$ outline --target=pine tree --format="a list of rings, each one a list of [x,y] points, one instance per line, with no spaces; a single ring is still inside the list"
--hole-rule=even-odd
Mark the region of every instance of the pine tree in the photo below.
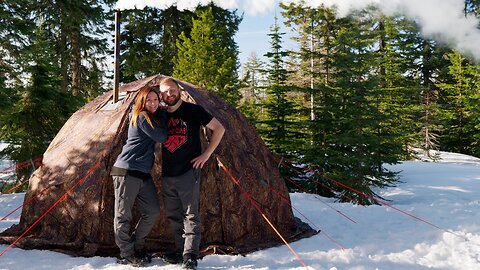
[[[7,70],[8,68],[4,62],[3,59],[0,59],[0,115],[5,115],[8,111],[10,106],[10,98],[9,94],[11,91],[7,85],[6,82]],[[2,126],[2,124],[0,121],[0,126]]]
[[[289,81],[305,93],[305,99],[302,112],[303,120],[307,124],[301,125],[306,127],[305,134],[304,151],[309,151],[316,152],[325,141],[326,127],[331,120],[329,117],[330,114],[325,110],[329,101],[328,89],[331,82],[333,72],[332,65],[332,60],[336,23],[336,19],[333,10],[323,7],[314,8],[304,7],[303,1],[298,4],[292,4],[288,5],[280,4],[283,10],[282,13],[285,17],[285,24],[298,34],[292,38],[297,42],[299,50],[291,52],[295,59],[289,62],[289,69],[293,73]],[[321,151],[317,154],[322,155]],[[317,155],[312,153],[312,156]]]
[[[284,58],[289,54],[282,49],[282,37],[285,33],[281,33],[275,16],[274,24],[271,28],[269,35],[271,39],[271,51],[264,54],[269,60],[267,67],[267,83],[266,88],[267,96],[265,106],[267,114],[265,119],[260,126],[260,130],[267,145],[274,152],[280,155],[288,156],[292,155],[292,151],[296,145],[296,136],[294,118],[295,113],[294,104],[290,99],[289,94],[289,87],[287,84],[288,75],[285,67]]]
[[[192,26],[192,18],[196,15],[192,12],[187,10],[183,11],[179,11],[176,6],[172,6],[167,9],[162,11],[161,14],[159,24],[161,27],[159,46],[160,44],[159,55],[160,61],[159,65],[160,73],[171,76],[173,74],[174,66],[173,59],[177,56],[178,50],[176,45],[178,38],[183,31],[189,37]]]
[[[444,58],[447,49],[440,46],[434,41],[422,38],[420,38],[417,44],[420,53],[417,70],[420,75],[420,82],[422,86],[422,90],[421,94],[422,102],[420,105],[420,115],[419,119],[420,125],[420,148],[422,148],[428,156],[431,156],[431,150],[437,150],[441,147],[441,143],[439,140],[441,129],[438,88],[435,83],[439,80],[448,81],[447,72],[448,74],[448,64]]]
[[[381,122],[385,116],[378,108],[376,101],[378,78],[371,75],[375,57],[372,49],[377,41],[372,31],[376,22],[363,12],[351,17],[343,18],[336,22],[340,25],[335,44],[335,58],[332,64],[335,71],[332,75],[333,79],[331,94],[333,98],[327,106],[334,119],[331,123],[328,133],[329,140],[325,143],[328,148],[324,165],[326,174],[353,188],[371,196],[376,196],[371,189],[374,186],[381,187],[393,184],[395,180],[395,174],[384,168],[379,168],[379,164],[386,162],[393,163],[397,160],[388,153],[381,153],[384,141],[379,140],[378,133]],[[348,190],[344,190],[341,192],[361,203],[371,203],[371,200]]]
[[[290,77],[290,81],[299,87],[303,88],[310,121],[314,121],[316,116],[315,107],[317,102],[321,102],[319,95],[320,93],[319,88],[326,83],[328,77],[330,64],[327,57],[331,50],[332,28],[334,24],[335,17],[331,9],[321,7],[317,8],[305,7],[303,1],[297,4],[291,3],[287,5],[280,3],[280,7],[283,9],[282,14],[285,18],[285,25],[293,30],[298,34],[291,38],[297,42],[299,50],[290,52],[298,61],[292,61],[291,66],[292,74]]]
[[[400,140],[390,143],[386,130],[379,132],[388,115],[381,111],[378,99],[378,78],[374,74],[376,56],[374,51],[375,37],[368,34],[374,28],[373,22],[365,19],[369,16],[361,16],[342,19],[336,18],[333,10],[324,7],[314,8],[306,8],[299,4],[292,4],[288,6],[282,5],[288,26],[297,30],[298,35],[295,39],[300,47],[296,53],[299,59],[298,64],[291,69],[297,71],[293,81],[310,97],[309,110],[304,110],[304,117],[308,117],[308,134],[301,150],[302,162],[306,162],[323,174],[334,176],[368,194],[373,195],[368,185],[389,185],[395,181],[395,175],[381,167],[384,162],[396,162],[402,149]],[[328,196],[334,195],[323,186],[327,186],[339,190],[332,182],[323,181],[321,185],[309,182],[307,189],[312,192]],[[350,198],[357,197],[357,201],[368,202],[369,199],[349,193]],[[350,193],[347,189],[340,192]]]
[[[240,90],[242,94],[242,99],[240,100],[239,107],[240,111],[245,114],[254,125],[258,122],[259,119],[264,118],[265,111],[263,105],[265,102],[266,95],[263,86],[266,84],[265,63],[257,57],[256,53],[253,51],[244,64],[242,69],[244,74],[242,77],[240,84],[241,86]]]
[[[440,89],[442,113],[442,122],[445,127],[442,132],[441,140],[442,144],[442,150],[479,156],[480,152],[480,144],[478,139],[480,132],[480,116],[479,112],[480,98],[479,84],[480,78],[480,67],[469,63],[457,50],[449,54],[450,63],[449,72],[453,79],[453,83],[441,83],[437,85]]]
[[[55,59],[55,54],[48,45],[49,39],[46,31],[39,26],[35,32],[36,36],[32,45],[26,48],[25,61],[25,70],[29,75],[29,83],[22,87],[16,89],[17,93],[16,97],[8,113],[0,115],[0,123],[2,123],[2,127],[0,131],[0,140],[9,144],[9,146],[0,152],[0,156],[6,156],[10,159],[16,161],[22,161],[27,160],[42,154],[46,149],[49,143],[73,111],[74,111],[82,104],[82,100],[73,96],[70,94],[61,92],[57,67],[54,63]],[[30,172],[20,172],[17,181],[22,181],[24,177],[28,177]]]
[[[38,26],[41,23],[45,29],[49,41],[47,45],[55,49],[55,64],[60,66],[59,72],[61,79],[60,85],[63,92],[68,92],[86,98],[94,98],[90,95],[97,93],[89,93],[84,86],[90,84],[89,80],[103,80],[105,76],[98,77],[102,73],[98,73],[95,69],[104,68],[104,65],[100,66],[99,63],[103,62],[108,52],[108,41],[105,37],[108,31],[107,26],[109,20],[107,17],[111,12],[114,1],[110,0],[93,1],[83,0],[61,1],[43,0],[38,1],[33,1],[30,8]],[[105,89],[100,89],[101,93]]]
[[[128,82],[156,74],[173,75],[173,60],[177,53],[176,43],[181,32],[190,33],[191,29],[191,21],[194,15],[190,10],[180,11],[174,5],[164,10],[156,8],[146,7],[142,10],[127,10],[122,12],[121,51],[122,49],[121,81]]]
[[[378,38],[378,49],[375,56],[376,62],[378,80],[378,87],[376,88],[375,101],[377,109],[380,113],[376,116],[379,123],[377,134],[381,149],[376,153],[380,155],[387,153],[395,161],[399,159],[409,159],[411,154],[410,147],[415,143],[416,121],[416,110],[417,106],[421,101],[420,97],[421,87],[415,78],[411,76],[412,72],[406,72],[414,69],[413,63],[417,55],[415,51],[412,51],[411,44],[416,38],[416,34],[412,34],[412,30],[416,28],[411,22],[402,17],[391,17],[380,16],[376,28],[375,32]]]
[[[21,84],[22,64],[21,66],[22,58],[21,60],[22,53],[26,45],[28,45],[33,33],[30,29],[34,28],[34,23],[30,15],[31,11],[29,9],[30,0],[6,0],[0,2],[0,96],[0,107],[8,107],[7,103],[14,94],[12,88],[14,85]]]
[[[32,36],[32,32],[31,30],[34,26],[34,21],[30,18],[31,11],[29,10],[31,2],[30,0],[4,0],[0,2],[0,48],[1,52],[0,56],[4,65],[9,57],[9,60],[19,56],[21,50]]]
[[[383,69],[375,70],[379,65],[377,56],[382,55],[373,49],[379,47],[379,38],[373,30],[379,25],[366,10],[345,18],[336,18],[324,17],[327,12],[321,11],[323,15],[324,30],[330,38],[325,41],[318,60],[328,72],[320,73],[325,77],[320,77],[317,98],[315,105],[315,119],[311,121],[312,143],[305,148],[305,154],[302,160],[327,176],[338,180],[350,187],[372,196],[376,196],[371,188],[393,185],[396,180],[396,174],[383,167],[383,163],[395,163],[399,160],[403,143],[399,134],[389,134],[395,121],[393,113],[389,113],[384,109],[388,101],[379,96],[385,89],[390,79],[385,76],[402,72],[386,64]],[[335,185],[330,182],[324,182],[338,192],[339,199],[351,198],[360,203],[374,203],[371,199]],[[324,194],[316,186],[312,191]],[[348,196],[342,198],[339,194]]]
[[[238,15],[236,10],[231,11],[220,7],[214,4],[213,0],[208,5],[196,7],[198,11],[209,9],[211,9],[216,23],[221,27],[217,27],[217,32],[220,37],[220,41],[219,46],[228,48],[231,53],[235,63],[235,68],[233,71],[233,77],[236,78],[238,77],[237,71],[240,66],[238,59],[239,49],[236,41],[235,40],[235,34],[238,32],[240,24],[244,17]]]
[[[160,64],[162,58],[160,54],[160,50],[161,44],[156,40],[156,36],[161,32],[161,11],[156,8],[145,7],[143,10],[127,10],[122,13],[121,17],[122,23],[121,30],[121,43],[122,59],[120,69],[121,73],[120,77],[122,82],[128,82],[136,80],[159,73],[162,67]]]
[[[210,7],[205,9],[198,9],[195,11],[197,18],[192,19],[192,29],[189,37],[183,32],[179,37],[177,42],[178,54],[174,59],[175,66],[173,75],[178,78],[192,83],[215,93],[231,104],[236,105],[240,97],[238,90],[236,87],[237,83],[237,57],[236,53],[229,48],[222,39],[225,32],[225,25],[215,20],[213,9],[214,8]],[[234,36],[236,32],[230,32],[229,35]],[[231,16],[237,16],[233,12]]]
[[[10,112],[14,102],[19,98],[14,88],[22,83],[21,75],[23,66],[21,57],[26,45],[27,45],[33,34],[31,30],[34,26],[34,21],[30,19],[29,0],[6,0],[0,2],[0,133],[3,128],[6,117]]]

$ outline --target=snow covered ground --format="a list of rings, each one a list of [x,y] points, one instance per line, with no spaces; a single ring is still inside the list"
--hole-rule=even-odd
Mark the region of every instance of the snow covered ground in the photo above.
[[[296,213],[299,218],[312,223],[312,227],[320,227],[323,233],[292,243],[291,246],[310,269],[348,270],[447,269],[476,270],[480,268],[480,159],[452,153],[441,153],[441,158],[438,162],[408,161],[390,168],[401,172],[401,182],[395,187],[378,191],[394,209],[386,206],[356,206],[346,203],[337,203],[330,199],[307,194],[295,193],[291,195],[294,207],[301,211],[310,221]],[[95,257],[91,258],[71,257],[57,252],[11,248],[0,259],[0,269],[47,269],[51,270],[70,269],[80,270],[101,269],[136,269],[133,267],[117,265],[114,258]],[[245,256],[209,255],[199,262],[199,269],[306,269],[286,246],[259,251]],[[0,219],[18,206],[23,203],[24,194],[0,195]],[[0,232],[18,222],[20,210],[0,224]],[[158,259],[154,259],[151,265],[143,269],[178,269],[178,266],[166,265]],[[8,247],[0,245],[0,254]],[[344,217],[339,212],[351,218],[355,223]]]

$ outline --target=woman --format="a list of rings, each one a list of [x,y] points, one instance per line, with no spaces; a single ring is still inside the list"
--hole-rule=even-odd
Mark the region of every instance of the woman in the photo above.
[[[144,246],[146,237],[150,232],[160,214],[157,192],[150,173],[154,162],[155,156],[154,152],[155,144],[164,142],[167,138],[166,111],[159,108],[160,98],[158,93],[152,86],[140,90],[135,100],[135,105],[130,117],[127,140],[111,171],[114,184],[115,201],[114,226],[115,241],[120,250],[120,258],[117,263],[128,264],[136,266],[143,266],[151,261],[151,257],[146,254]],[[135,202],[141,215],[135,229],[130,234],[130,225],[132,218],[132,209]]]

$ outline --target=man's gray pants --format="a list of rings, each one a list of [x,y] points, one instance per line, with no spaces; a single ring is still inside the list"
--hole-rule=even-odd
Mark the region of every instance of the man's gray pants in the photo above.
[[[192,169],[182,175],[173,177],[162,177],[162,192],[166,215],[172,226],[176,248],[176,252],[184,255],[188,253],[198,256],[201,237],[201,225],[199,213],[200,177],[201,169]]]
[[[144,249],[146,236],[149,234],[160,214],[160,207],[156,189],[151,177],[145,180],[128,175],[124,176],[113,176],[115,198],[114,211],[114,227],[115,241],[120,250],[120,257],[127,257],[133,255],[135,251]],[[132,235],[130,235],[130,226],[132,218],[132,211],[135,201],[140,214],[140,218]]]

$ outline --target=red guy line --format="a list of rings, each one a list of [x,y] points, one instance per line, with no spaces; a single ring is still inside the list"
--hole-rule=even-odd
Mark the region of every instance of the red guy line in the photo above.
[[[294,209],[307,220],[317,228],[317,232],[318,231],[328,238],[329,240],[335,244],[341,249],[345,252],[348,253],[344,248],[343,246],[342,246],[336,241],[327,234],[322,230],[314,223],[309,219],[299,210],[294,206],[282,195],[274,189],[271,187],[269,188],[276,194],[286,203],[291,207]]]
[[[217,156],[217,160],[219,165],[226,173],[232,180],[241,190],[244,194],[251,202],[254,207],[262,216],[277,234],[290,250],[296,257],[307,270],[309,269],[302,259],[299,256],[293,249],[270,221],[261,210],[255,202],[245,190],[241,187],[239,183],[228,170],[219,159]]]
[[[19,206],[14,210],[5,216],[1,219],[0,220],[0,221],[4,220],[19,209],[23,207],[28,204],[35,199],[44,192],[51,187],[49,186],[47,186],[38,193],[33,196],[28,200],[23,203],[23,204]]]
[[[310,180],[332,191],[337,194],[339,192],[330,187],[318,181],[317,181],[311,177],[308,177]],[[340,194],[342,193],[338,194],[342,197],[344,197],[351,201],[356,203],[364,207],[367,207],[363,204],[362,204],[358,201],[344,194]],[[305,173],[301,172],[295,168],[292,164],[287,164],[283,166],[289,165],[287,168],[292,170],[300,174],[300,175]],[[281,163],[284,164],[286,163]]]
[[[70,192],[73,190],[87,178],[95,169],[99,167],[100,163],[100,161],[98,161],[87,173],[87,174],[80,179],[77,183],[68,190],[44,213],[27,229],[0,254],[0,257],[4,254],[15,244],[29,232],[32,228],[36,226],[41,219],[42,219],[50,212],[60,203],[66,200]]]
[[[397,211],[413,218],[440,230],[451,233],[455,235],[457,235],[456,234],[450,231],[436,225],[430,222],[416,216],[412,214],[406,212],[387,203],[375,198],[374,197],[357,190],[346,185],[334,179],[325,176],[307,167],[305,167],[308,171],[312,172],[328,180],[333,182],[338,185],[346,188],[352,191],[369,198],[381,204],[391,208]],[[300,164],[298,164],[289,160],[288,160],[290,163],[298,165]]]
[[[347,215],[336,209],[334,207],[323,201],[319,198],[316,196],[314,196],[314,197],[327,206],[333,210],[347,219],[353,223],[357,223],[353,219],[347,216]],[[307,190],[297,183],[288,178],[286,178],[287,180],[304,191],[306,193],[310,193]]]
[[[28,162],[33,161],[35,161],[41,158],[42,158],[42,154],[41,156],[38,156],[30,160],[30,159],[17,164],[13,165],[12,166],[1,171],[0,170],[0,174],[3,173],[8,172],[15,169],[20,169],[32,165]]]

